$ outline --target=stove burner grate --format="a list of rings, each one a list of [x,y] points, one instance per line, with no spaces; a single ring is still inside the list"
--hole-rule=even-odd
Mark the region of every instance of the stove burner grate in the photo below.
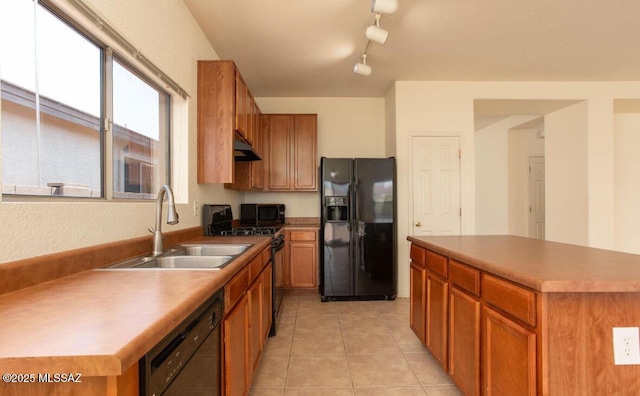
[[[270,236],[274,235],[278,232],[279,228],[277,227],[239,227],[228,230],[224,230],[220,232],[220,235],[225,236],[246,236],[263,235]]]

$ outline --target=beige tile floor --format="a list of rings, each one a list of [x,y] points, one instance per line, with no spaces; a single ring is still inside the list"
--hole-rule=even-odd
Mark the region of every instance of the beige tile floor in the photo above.
[[[321,303],[319,295],[306,293],[302,295],[286,295],[283,300],[276,336],[268,339],[252,385],[250,396],[372,396],[413,395],[444,396],[462,395],[457,388],[412,332],[409,327],[409,299],[398,299],[394,301],[350,301]]]

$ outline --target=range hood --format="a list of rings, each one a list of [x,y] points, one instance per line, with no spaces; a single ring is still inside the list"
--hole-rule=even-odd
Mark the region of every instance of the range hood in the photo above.
[[[234,157],[235,161],[256,161],[261,159],[255,152],[251,146],[245,142],[236,138],[234,141]]]

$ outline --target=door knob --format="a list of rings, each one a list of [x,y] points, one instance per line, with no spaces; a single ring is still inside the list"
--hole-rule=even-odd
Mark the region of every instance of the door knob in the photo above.
[[[415,223],[416,228],[417,227],[421,227],[421,221],[420,223],[419,221]]]

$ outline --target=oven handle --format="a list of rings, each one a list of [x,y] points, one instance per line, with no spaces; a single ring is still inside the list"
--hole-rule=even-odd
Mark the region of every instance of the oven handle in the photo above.
[[[273,248],[276,252],[283,249],[285,244],[285,240],[284,237],[280,236],[275,239],[273,243]]]

